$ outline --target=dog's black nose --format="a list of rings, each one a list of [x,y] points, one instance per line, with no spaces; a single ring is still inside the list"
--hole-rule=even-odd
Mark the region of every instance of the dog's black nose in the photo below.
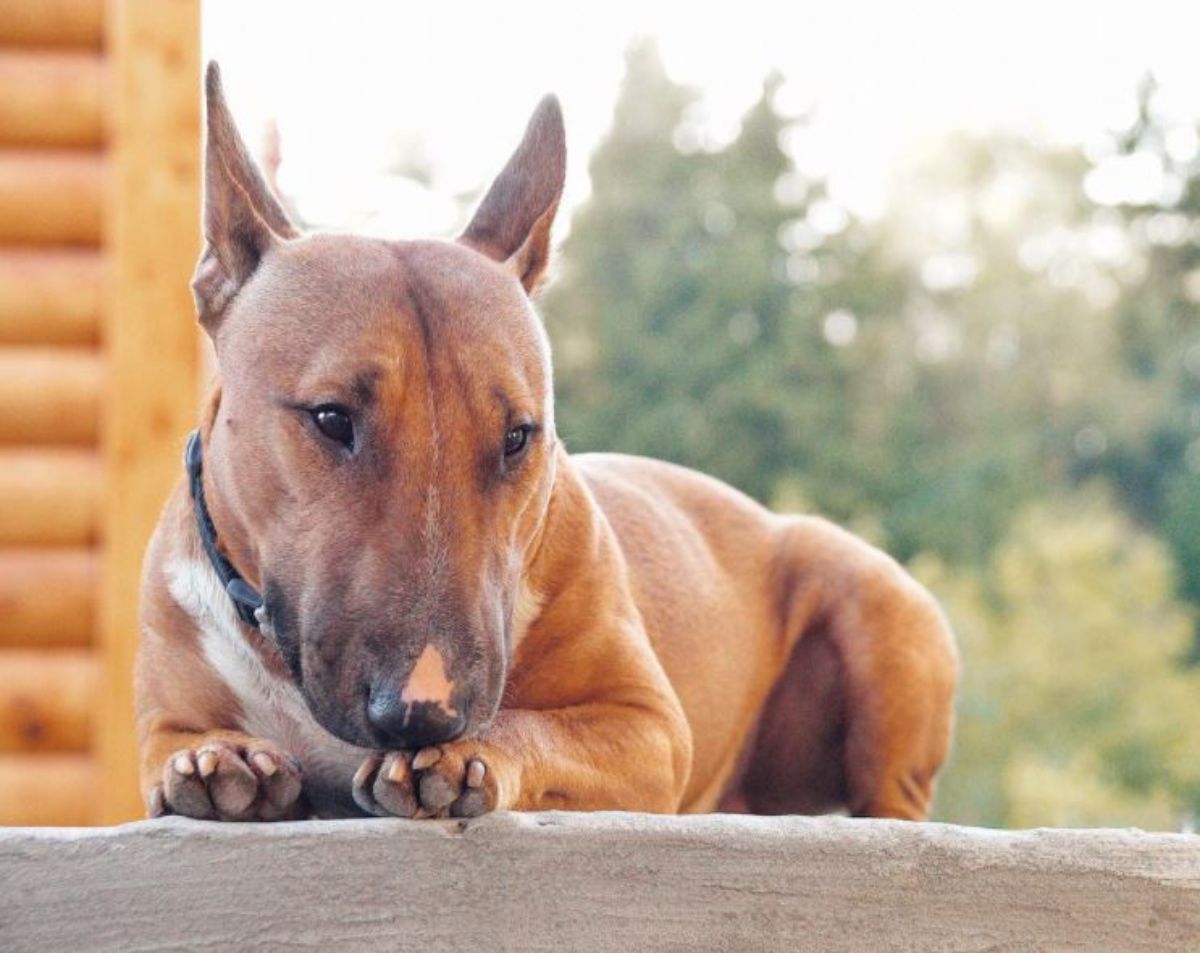
[[[412,750],[453,740],[461,734],[466,724],[466,712],[455,709],[448,710],[437,702],[423,701],[406,702],[393,686],[381,685],[372,689],[367,706],[367,717],[381,747],[395,749]]]

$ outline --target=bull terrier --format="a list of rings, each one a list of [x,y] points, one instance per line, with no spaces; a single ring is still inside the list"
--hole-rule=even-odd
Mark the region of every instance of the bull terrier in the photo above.
[[[665,462],[612,454],[569,455],[555,428],[550,349],[531,300],[546,270],[566,165],[561,109],[553,96],[540,102],[518,147],[457,240],[390,241],[347,234],[301,233],[267,186],[235,130],[214,63],[207,71],[204,248],[192,284],[200,323],[214,342],[219,379],[186,452],[186,473],[161,516],[145,562],[136,686],[142,785],[149,813],[236,820],[365,814],[410,817],[472,816],[493,810],[610,809],[661,812],[845,813],[923,819],[950,739],[957,653],[936,601],[890,557],[819,517],[776,514],[716,479]]]

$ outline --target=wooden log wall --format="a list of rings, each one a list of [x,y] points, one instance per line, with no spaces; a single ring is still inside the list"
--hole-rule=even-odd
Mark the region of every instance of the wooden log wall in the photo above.
[[[187,282],[198,251],[199,135],[199,0],[1,0],[0,5],[0,824],[96,824],[131,819],[142,812],[136,790],[131,687],[141,553],[160,507],[178,473],[181,441],[194,420],[198,348]]]

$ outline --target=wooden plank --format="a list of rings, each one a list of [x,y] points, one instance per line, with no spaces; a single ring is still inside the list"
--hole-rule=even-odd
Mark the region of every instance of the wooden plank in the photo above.
[[[104,0],[5,0],[0,6],[0,45],[40,47],[76,47],[99,49],[103,41]]]
[[[96,52],[16,52],[0,48],[0,143],[10,145],[94,147],[102,144],[104,131],[102,90],[104,82],[103,58]]]
[[[61,150],[0,150],[0,243],[31,244],[97,245],[102,238],[102,214],[104,187],[104,159],[99,153],[77,152]]]
[[[818,818],[545,813],[496,815],[469,822],[369,820],[275,824],[224,824],[169,818],[114,829],[0,832],[0,914],[8,947],[23,950],[325,949],[343,951],[570,951],[608,953],[639,951],[968,951],[1195,951],[1200,933],[1200,848],[1192,835],[1110,830],[1007,832],[905,822]]]
[[[105,567],[99,631],[106,689],[97,708],[96,752],[102,775],[98,815],[105,822],[139,817],[143,809],[137,782],[131,675],[138,637],[137,604],[143,551],[166,496],[180,476],[183,440],[197,418],[198,335],[189,281],[200,251],[200,13],[198,0],[115,0],[109,11],[109,47],[112,58],[114,102],[110,138],[113,165],[109,207],[112,291],[106,337],[111,386],[104,418],[104,453],[107,481],[104,510]]]
[[[103,255],[95,249],[38,249],[0,248],[0,344],[90,345],[98,343],[105,286],[105,269]]]
[[[0,348],[0,444],[87,445],[94,444],[98,436],[101,394],[104,383],[104,364],[99,352],[87,349],[41,348]]]
[[[95,823],[95,808],[93,795],[97,779],[96,765],[90,756],[78,754],[0,754],[0,825],[86,825]],[[14,949],[12,938],[5,924],[5,948]]]
[[[99,457],[95,452],[81,449],[0,449],[0,546],[50,545],[92,545],[99,537],[99,501],[102,479]]]
[[[0,550],[0,647],[48,647],[87,646],[92,642],[95,619],[96,590],[98,581],[96,552],[90,548],[13,548]]]
[[[97,700],[97,660],[91,651],[77,649],[0,651],[0,753],[25,752],[84,752],[90,744],[91,716]]]

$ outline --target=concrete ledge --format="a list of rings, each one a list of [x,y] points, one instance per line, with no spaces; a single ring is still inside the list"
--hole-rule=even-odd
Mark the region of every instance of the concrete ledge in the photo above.
[[[643,814],[495,815],[471,822],[337,821],[260,825],[220,825],[172,818],[105,829],[0,829],[0,948],[7,950],[90,950],[326,948],[361,949],[575,951],[833,949],[877,950],[1200,949],[1200,837],[1125,831],[996,832],[949,826],[829,818],[657,817]]]

